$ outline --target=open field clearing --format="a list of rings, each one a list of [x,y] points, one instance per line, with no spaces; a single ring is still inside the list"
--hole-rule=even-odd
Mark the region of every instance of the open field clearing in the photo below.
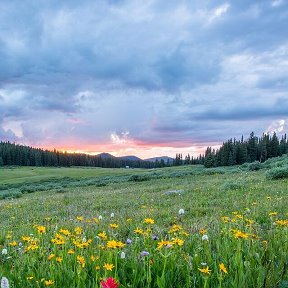
[[[14,186],[10,189],[20,189],[19,183],[24,179],[22,185],[31,179],[41,180],[53,177],[44,186],[58,181],[59,187],[41,191],[29,191],[35,193],[22,193],[21,198],[0,200],[0,249],[0,277],[7,277],[11,287],[102,287],[109,277],[113,277],[115,285],[106,287],[160,287],[288,287],[287,263],[288,239],[287,227],[288,223],[287,198],[288,178],[273,180],[267,179],[264,169],[253,172],[236,168],[204,169],[200,167],[187,166],[152,170],[113,169],[47,168],[21,168],[22,178],[14,179],[13,173],[18,175],[16,167],[12,172],[4,169],[0,170],[1,184],[5,183]],[[97,174],[103,185],[85,185],[87,178],[90,182],[96,170],[105,172]],[[74,180],[85,181],[73,186],[65,185],[66,181]],[[63,177],[68,177],[63,183]]]

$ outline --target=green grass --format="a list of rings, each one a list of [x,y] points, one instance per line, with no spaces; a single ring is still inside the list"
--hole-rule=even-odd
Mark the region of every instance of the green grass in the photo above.
[[[75,167],[69,168],[61,167],[57,168],[51,167],[16,167],[4,168],[0,168],[0,184],[12,184],[30,182],[37,182],[51,180],[56,180],[64,177],[77,178],[101,177],[105,176],[118,175],[127,175],[127,173],[135,173],[147,171],[143,169],[119,169],[97,168],[99,167],[93,168],[88,167],[82,168]]]
[[[0,249],[7,248],[7,255],[0,254],[0,275],[8,278],[12,287],[47,287],[49,280],[53,281],[52,287],[100,287],[101,278],[114,277],[121,287],[182,287],[287,287],[288,280],[287,267],[288,236],[287,231],[287,193],[288,179],[270,180],[265,178],[265,169],[253,172],[232,168],[206,169],[188,166],[152,170],[120,169],[36,168],[31,172],[28,168],[16,168],[11,172],[6,171],[7,181],[0,173],[2,183],[27,185],[27,180],[37,178],[36,182],[53,181],[55,185],[62,185],[61,190],[37,191],[31,194],[24,194],[18,199],[0,200]],[[133,243],[115,249],[107,247],[108,239],[125,243],[128,237]],[[105,186],[86,185],[80,186],[95,178],[108,179]],[[79,181],[79,185],[63,187],[63,178],[68,176],[67,181]],[[57,234],[66,243],[57,245],[51,242]],[[16,181],[11,173],[17,174],[17,170],[23,172],[23,178]],[[115,265],[110,272],[104,268],[104,263]],[[104,231],[108,234],[106,240],[96,235]],[[155,220],[154,224],[143,223],[146,217]],[[92,240],[86,249],[80,246],[82,242]],[[227,269],[227,274],[218,268],[222,262]],[[65,236],[61,228],[70,230],[71,236]],[[145,175],[145,181],[138,181],[137,174]],[[41,235],[39,225],[46,227],[46,232]],[[211,272],[207,274],[198,270],[208,268]],[[177,214],[180,208],[186,210],[184,215]],[[77,235],[75,227],[81,227],[81,233]],[[202,234],[208,235],[208,241],[202,240]],[[148,256],[140,256],[143,251],[149,252]],[[117,229],[109,227],[113,223],[118,225]],[[180,193],[166,193],[177,190],[184,191]],[[30,236],[30,240],[23,240],[22,236]],[[125,259],[120,258],[121,252],[125,252]],[[140,234],[135,233],[135,228],[139,228]],[[72,248],[75,254],[67,254]],[[48,260],[50,254],[56,255]],[[97,220],[100,214],[103,220]],[[34,243],[35,250],[30,250]],[[116,215],[111,219],[111,213]]]

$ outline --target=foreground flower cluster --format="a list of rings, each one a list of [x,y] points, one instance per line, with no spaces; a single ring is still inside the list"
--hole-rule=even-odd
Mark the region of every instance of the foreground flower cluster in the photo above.
[[[192,223],[182,208],[175,215],[172,222],[166,223],[158,219],[147,217],[139,221],[112,213],[110,217],[104,217],[100,215],[88,219],[81,215],[77,216],[64,226],[59,225],[57,221],[51,217],[46,218],[34,224],[22,235],[17,235],[17,229],[6,231],[1,246],[1,287],[21,287],[166,287],[247,287],[251,285],[258,287],[267,286],[284,273],[287,242],[287,230],[288,220],[275,211],[271,211],[258,221],[259,215],[246,208],[224,215],[213,223],[214,226],[198,227]]]

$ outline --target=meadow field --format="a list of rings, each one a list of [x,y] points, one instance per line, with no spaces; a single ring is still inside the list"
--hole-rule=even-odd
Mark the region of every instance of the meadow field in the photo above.
[[[288,287],[288,219],[288,178],[270,176],[287,165],[287,157],[274,160],[254,170],[248,164],[238,167],[205,169],[201,166],[186,166],[147,170],[137,169],[67,168],[10,167],[0,169],[0,277],[3,283],[8,280],[10,287],[57,287],[61,288],[116,287],[148,288],[157,287],[165,288],[212,287],[262,287],[281,288]]]

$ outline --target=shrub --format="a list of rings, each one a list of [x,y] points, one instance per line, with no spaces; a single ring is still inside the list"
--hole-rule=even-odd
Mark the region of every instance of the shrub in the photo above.
[[[248,168],[249,171],[256,171],[261,169],[262,167],[261,163],[259,161],[255,161],[251,163],[249,163]]]
[[[227,181],[223,184],[221,188],[226,191],[229,190],[233,190],[244,189],[246,186],[245,182],[241,180],[237,180],[235,181]]]
[[[279,167],[273,168],[267,171],[266,174],[266,178],[271,180],[276,179],[288,178],[288,166],[283,166],[285,167]]]

